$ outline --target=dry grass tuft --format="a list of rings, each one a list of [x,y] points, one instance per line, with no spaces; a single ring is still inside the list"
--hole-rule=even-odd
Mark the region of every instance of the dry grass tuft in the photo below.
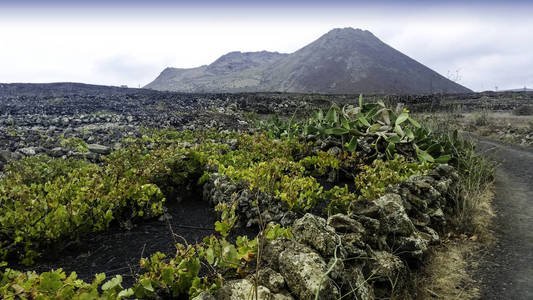
[[[491,244],[495,239],[489,225],[491,224],[492,220],[495,216],[492,205],[492,201],[494,198],[494,186],[491,184],[485,188],[485,190],[476,195],[470,195],[478,199],[477,203],[478,205],[472,209],[472,218],[470,222],[473,232],[478,235],[478,240],[481,246],[486,246]]]
[[[478,284],[471,276],[472,270],[477,268],[477,261],[479,257],[479,250],[488,246],[494,241],[494,237],[488,226],[494,216],[491,203],[494,195],[492,187],[486,189],[481,193],[476,196],[478,205],[472,213],[471,226],[472,224],[472,235],[468,236],[464,234],[456,234],[450,233],[448,237],[438,246],[433,248],[428,255],[425,264],[418,273],[413,274],[414,278],[413,290],[407,296],[401,297],[405,299],[418,299],[422,300],[431,299],[480,299],[480,293]]]
[[[468,273],[471,263],[473,250],[479,248],[476,242],[468,240],[461,241],[449,240],[442,245],[432,250],[428,257],[427,263],[416,277],[415,283],[417,290],[415,299],[479,299],[480,293],[475,281],[471,277]]]

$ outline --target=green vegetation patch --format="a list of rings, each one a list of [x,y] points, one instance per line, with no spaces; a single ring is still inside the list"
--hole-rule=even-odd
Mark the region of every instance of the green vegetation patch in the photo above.
[[[449,162],[460,168],[470,168],[478,159],[468,147],[459,143],[457,135],[436,135],[409,116],[409,112],[403,108],[390,109],[381,102],[364,104],[361,98],[358,106],[332,107],[324,114],[321,110],[308,119],[283,121],[276,117],[260,124],[261,132],[253,134],[205,131],[201,132],[162,130],[145,130],[144,137],[126,139],[123,147],[105,157],[102,164],[94,164],[83,160],[55,159],[44,156],[25,158],[8,166],[0,183],[0,260],[10,258],[29,264],[42,253],[92,232],[105,230],[114,222],[122,225],[142,219],[155,217],[165,212],[164,202],[180,198],[184,191],[195,191],[215,173],[226,176],[234,183],[244,183],[251,191],[266,193],[283,204],[287,210],[308,211],[320,206],[325,208],[322,214],[350,213],[350,204],[361,199],[372,199],[382,196],[388,187],[416,175],[424,174],[439,163]],[[226,277],[246,276],[258,258],[258,250],[262,242],[280,237],[291,238],[290,229],[272,223],[263,225],[258,236],[251,240],[245,236],[237,237],[235,242],[228,241],[228,237],[238,218],[235,198],[233,202],[220,203],[215,207],[221,218],[213,225],[218,234],[209,236],[197,245],[176,245],[176,255],[170,258],[160,253],[141,259],[141,268],[145,270],[131,289],[123,289],[119,275],[105,282],[105,274],[97,275],[92,284],[77,279],[74,272],[68,277],[60,270],[39,274],[5,269],[0,275],[0,294],[30,298],[86,299],[91,298],[113,299],[133,296],[143,298],[190,296],[217,289]],[[208,274],[200,275],[201,264],[208,266]]]
[[[25,158],[12,164],[6,168],[6,176],[0,180],[0,257],[4,258],[9,254],[17,255],[23,263],[31,265],[39,250],[73,240],[88,232],[105,230],[114,219],[121,222],[140,217],[152,217],[163,213],[164,196],[156,185],[129,177],[123,176],[115,170],[79,160],[70,160],[54,159],[44,156]]]

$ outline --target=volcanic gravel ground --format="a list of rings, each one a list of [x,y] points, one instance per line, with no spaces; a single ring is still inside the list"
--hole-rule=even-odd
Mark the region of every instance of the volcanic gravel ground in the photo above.
[[[488,156],[500,163],[496,173],[495,183],[496,195],[493,203],[497,215],[493,227],[498,241],[483,254],[477,276],[482,283],[482,299],[533,299],[533,178],[533,150],[527,149],[517,146],[504,145],[486,139],[478,138],[478,144],[480,149],[486,152]]]
[[[39,272],[43,272],[61,268],[68,274],[74,270],[81,279],[91,282],[95,274],[104,272],[108,278],[118,275],[123,275],[123,286],[130,286],[134,281],[134,275],[139,273],[139,258],[147,257],[158,251],[171,256],[175,254],[174,242],[193,244],[201,242],[204,237],[215,233],[214,224],[217,219],[216,214],[213,209],[207,202],[196,199],[192,199],[177,203],[173,203],[168,206],[168,214],[173,217],[169,220],[153,220],[137,224],[130,231],[116,226],[103,233],[96,233],[84,239],[78,244],[58,253],[49,253],[34,265],[25,268]],[[254,229],[236,229],[235,234],[253,236],[257,233]],[[16,269],[25,269],[22,266],[11,266]]]

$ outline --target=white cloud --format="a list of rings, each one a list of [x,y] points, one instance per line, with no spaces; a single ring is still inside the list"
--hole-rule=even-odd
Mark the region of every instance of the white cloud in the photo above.
[[[354,7],[347,8],[328,7],[319,9],[288,8],[284,9],[253,7],[244,9],[200,8],[147,9],[135,11],[117,9],[106,11],[90,10],[33,12],[0,10],[0,82],[35,82],[76,81],[101,84],[137,86],[147,84],[167,66],[192,67],[210,63],[220,56],[230,51],[257,51],[262,50],[292,52],[309,43],[334,27],[356,27],[370,30],[383,41],[442,74],[459,72],[461,83],[475,90],[493,89],[496,84],[500,89],[533,86],[533,59],[532,54],[533,40],[527,37],[533,29],[533,22],[527,9],[506,9],[508,17],[502,18],[502,9],[466,9],[434,7],[414,9],[409,7]]]

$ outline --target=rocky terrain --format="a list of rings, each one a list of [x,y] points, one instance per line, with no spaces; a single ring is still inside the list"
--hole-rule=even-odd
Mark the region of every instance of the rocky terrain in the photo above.
[[[291,54],[283,54],[268,52],[230,52],[209,65],[189,69],[167,68],[152,82],[145,87],[151,89],[194,93],[215,92],[283,92],[339,94],[348,93],[411,94],[464,93],[472,91],[442,76],[384,43],[367,30],[344,28],[332,30],[308,45]]]
[[[213,231],[213,221],[217,218],[212,206],[229,201],[238,195],[236,211],[241,219],[236,234],[255,235],[260,220],[276,222],[293,228],[294,240],[279,239],[265,245],[261,271],[250,277],[228,281],[215,295],[203,294],[196,299],[232,299],[249,291],[258,275],[258,291],[263,299],[311,299],[318,292],[326,299],[348,294],[349,299],[381,299],[410,284],[407,273],[421,264],[431,245],[437,244],[446,232],[447,220],[456,204],[454,193],[458,180],[457,170],[447,165],[441,165],[425,176],[414,176],[394,186],[388,186],[385,196],[355,202],[349,215],[324,215],[319,208],[306,214],[290,211],[266,193],[250,196],[250,187],[241,182],[236,184],[217,173],[210,175],[202,189],[184,197],[189,199],[169,206],[166,215],[125,230],[115,227],[101,234],[89,235],[74,247],[68,246],[55,256],[45,257],[30,269],[42,272],[61,267],[67,271],[77,271],[81,279],[89,280],[98,272],[123,276],[125,285],[131,284],[139,271],[138,257],[160,251],[172,253],[175,234],[192,244]],[[43,153],[56,157],[83,157],[98,163],[101,156],[121,147],[124,138],[143,136],[145,128],[158,128],[235,130],[245,132],[253,130],[255,120],[274,113],[282,117],[305,114],[319,107],[328,107],[333,103],[343,104],[355,102],[355,95],[330,95],[265,93],[217,94],[187,94],[140,89],[129,89],[65,83],[46,85],[0,84],[0,169],[11,160]],[[530,100],[533,95],[521,93],[497,94],[474,94],[415,96],[388,96],[383,98],[390,103],[403,103],[412,110],[451,111],[459,105],[465,110],[492,105],[502,110],[510,110]],[[322,151],[335,151],[335,147],[324,143]]]
[[[416,268],[422,261],[430,246],[438,243],[445,227],[447,215],[451,213],[454,204],[453,193],[459,177],[454,169],[447,165],[441,165],[426,176],[414,176],[394,187],[389,187],[388,193],[378,199],[357,201],[351,215],[338,214],[325,218],[309,213],[300,217],[292,212],[284,212],[266,196],[260,197],[259,206],[265,208],[262,217],[292,226],[294,240],[276,240],[266,245],[262,255],[264,264],[259,273],[258,299],[313,299],[318,291],[321,299],[338,299],[342,294],[349,299],[380,299],[389,297],[395,289],[400,290],[409,284],[407,275],[410,268]],[[248,196],[249,186],[234,186],[226,179],[215,176],[211,179],[217,183],[204,186],[204,198],[215,203],[230,201],[232,193],[240,194],[238,205],[245,220],[252,224],[258,223],[259,213]],[[214,295],[204,294],[195,299],[243,299],[251,289],[254,278],[231,280]]]
[[[141,127],[168,127],[182,129],[208,128],[249,130],[252,126],[254,118],[262,115],[275,114],[289,116],[307,113],[318,107],[326,108],[332,103],[344,104],[355,103],[356,95],[283,94],[277,93],[205,94],[186,94],[171,92],[162,92],[145,89],[132,89],[69,83],[58,83],[54,84],[0,84],[0,167],[11,159],[41,153],[46,153],[55,157],[68,156],[80,157],[84,155],[90,159],[97,160],[99,155],[108,153],[113,149],[120,147],[120,141],[129,136],[141,136]],[[532,100],[533,93],[475,93],[454,95],[400,96],[368,96],[368,98],[382,99],[393,104],[403,103],[414,111],[436,112],[443,111],[473,111],[481,109],[500,110],[511,110]],[[80,153],[76,147],[66,146],[71,138],[80,138],[88,145],[89,154]]]
[[[533,146],[533,124],[529,127],[525,127],[517,128],[509,124],[505,124],[501,126],[489,126],[480,130],[476,131],[477,134],[499,141],[506,144],[513,144],[530,147]]]

